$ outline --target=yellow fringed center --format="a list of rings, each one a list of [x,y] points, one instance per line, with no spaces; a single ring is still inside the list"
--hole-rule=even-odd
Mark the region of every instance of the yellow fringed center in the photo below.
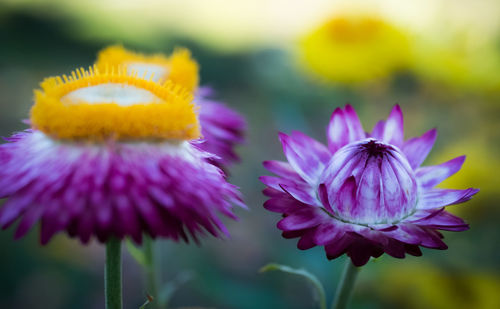
[[[148,55],[137,53],[127,50],[121,46],[115,45],[106,48],[100,51],[96,63],[98,69],[103,70],[108,65],[118,67],[123,66],[127,67],[127,72],[130,74],[137,72],[139,77],[143,77],[147,79],[151,78],[156,81],[162,81],[169,80],[184,87],[190,91],[194,91],[198,87],[199,77],[199,67],[195,60],[192,58],[189,50],[184,48],[178,48],[169,56],[158,54]]]
[[[35,103],[31,110],[31,122],[33,127],[55,138],[62,139],[82,139],[101,140],[110,139],[131,140],[150,139],[191,140],[200,137],[200,129],[192,94],[180,86],[168,81],[163,84],[137,77],[137,74],[129,75],[124,67],[117,71],[106,69],[100,72],[95,66],[87,71],[80,69],[72,72],[71,76],[53,77],[45,79],[41,84],[41,89],[35,91]]]

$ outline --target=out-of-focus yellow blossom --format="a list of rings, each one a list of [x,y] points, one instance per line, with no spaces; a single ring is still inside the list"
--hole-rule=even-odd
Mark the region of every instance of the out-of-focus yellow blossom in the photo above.
[[[470,38],[465,31],[448,39],[441,36],[433,40],[423,39],[417,40],[418,45],[415,49],[415,71],[422,81],[429,81],[436,84],[454,88],[458,88],[462,91],[480,91],[486,93],[496,93],[500,92],[500,53],[492,40],[482,43]]]
[[[378,17],[370,15],[339,15],[329,20],[302,39],[299,46],[301,61],[307,69],[325,81],[344,83],[358,83],[385,77],[396,71],[408,68],[412,61],[411,44],[409,38],[402,30]]]
[[[426,308],[483,309],[500,308],[500,298],[498,294],[500,287],[500,280],[494,275],[485,273],[446,271],[433,266],[419,263],[406,263],[399,265],[392,265],[389,271],[382,272],[377,284],[373,285],[378,293],[387,301],[395,304],[397,308]]]

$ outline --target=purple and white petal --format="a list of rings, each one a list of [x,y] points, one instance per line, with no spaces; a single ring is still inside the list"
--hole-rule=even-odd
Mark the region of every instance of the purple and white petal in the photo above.
[[[419,167],[424,161],[431,150],[433,146],[437,136],[437,129],[432,129],[419,137],[413,138],[409,140],[404,143],[401,149],[406,156],[412,168],[415,169]]]
[[[427,188],[432,188],[451,176],[460,170],[465,160],[466,156],[460,156],[439,165],[422,167],[416,170],[416,176],[418,180],[420,186]]]

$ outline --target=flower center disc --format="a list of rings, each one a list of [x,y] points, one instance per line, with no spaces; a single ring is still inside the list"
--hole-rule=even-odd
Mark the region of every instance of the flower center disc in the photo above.
[[[46,79],[41,85],[42,90],[35,90],[35,103],[31,110],[31,122],[33,127],[57,139],[86,140],[105,140],[109,139],[124,140],[192,140],[200,137],[200,129],[192,94],[182,87],[169,81],[161,84],[135,76],[130,76],[124,67],[113,68],[102,73],[96,68],[85,71],[83,69],[73,72],[71,76],[55,77]]]
[[[90,104],[113,103],[123,106],[130,106],[136,104],[143,104],[160,103],[162,100],[147,90],[141,89],[131,85],[114,83],[108,83],[77,89],[65,95],[61,98],[61,101],[68,105],[73,104],[87,103]]]

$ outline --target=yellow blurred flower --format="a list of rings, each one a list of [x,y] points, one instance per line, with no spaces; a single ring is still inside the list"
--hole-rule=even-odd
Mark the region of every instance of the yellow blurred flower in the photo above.
[[[191,57],[191,53],[188,49],[182,48],[178,48],[169,56],[162,54],[154,54],[148,55],[131,51],[119,45],[114,45],[105,48],[98,53],[96,64],[100,71],[105,71],[107,66],[125,66],[131,72],[137,72],[140,77],[144,74],[146,79],[152,78],[156,81],[161,80],[169,80],[176,84],[181,85],[190,91],[194,91],[197,88],[199,80],[199,67],[196,61]]]
[[[468,36],[466,32],[460,32],[448,37],[442,35],[434,39],[424,38],[417,40],[418,45],[415,49],[415,65],[414,70],[421,80],[428,81],[440,85],[445,85],[448,87],[457,88],[461,91],[479,91],[487,93],[498,93],[500,90],[500,54],[497,49],[494,41],[490,39],[485,42],[477,42],[476,38]]]
[[[309,34],[302,39],[299,46],[301,61],[307,69],[325,81],[344,83],[358,83],[385,77],[396,71],[408,68],[412,61],[411,43],[408,37],[402,30],[382,19],[371,15],[341,15],[331,19]]]
[[[378,293],[386,300],[395,304],[399,308],[426,308],[483,309],[500,308],[500,298],[498,294],[500,287],[500,282],[499,278],[491,274],[471,272],[446,271],[431,265],[420,263],[405,263],[398,265],[391,265],[390,271],[381,272],[378,283],[373,285]]]

